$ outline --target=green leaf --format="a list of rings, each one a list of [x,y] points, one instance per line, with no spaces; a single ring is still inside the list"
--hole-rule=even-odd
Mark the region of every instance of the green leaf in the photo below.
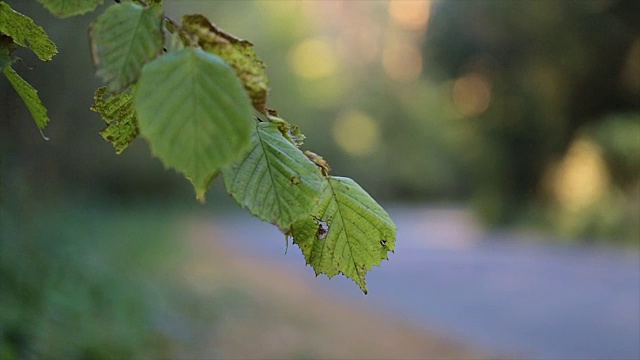
[[[93,62],[97,68],[97,75],[103,79],[110,91],[117,92],[122,90],[137,80],[140,75],[141,69],[144,64],[154,58],[162,51],[164,39],[161,23],[162,11],[160,7],[155,6],[147,8],[131,3],[123,3],[110,6],[91,26],[90,35]]]
[[[6,66],[3,70],[3,72],[23,101],[27,107],[41,132],[46,126],[49,121],[47,114],[47,110],[44,106],[39,97],[36,90],[16,73],[10,66]],[[42,135],[46,140],[47,138]]]
[[[374,266],[378,266],[383,259],[387,259],[388,251],[394,250],[397,228],[387,213],[359,185],[349,178],[337,177],[328,177],[321,196],[311,214],[304,219],[294,224],[292,231],[294,241],[301,249],[307,261],[314,269],[317,275],[323,273],[330,277],[341,273],[354,280],[366,295],[365,274]]]
[[[137,114],[140,133],[147,139],[155,155],[161,159],[166,166],[173,167],[186,175],[194,185],[198,199],[203,200],[207,188],[219,170],[243,156],[247,149],[254,126],[253,111],[249,100],[240,82],[231,68],[221,58],[198,49],[186,48],[163,56],[145,65],[134,95],[134,106]]]
[[[117,154],[121,154],[137,136],[138,132],[137,122],[133,105],[133,96],[131,92],[122,92],[118,94],[110,94],[105,87],[98,88],[94,95],[94,104],[90,109],[100,114],[107,125],[106,128],[100,131],[102,137],[113,145]]]
[[[244,158],[223,171],[224,180],[227,191],[244,207],[248,208],[250,212],[263,220],[274,224],[287,233],[295,221],[309,214],[319,196],[322,189],[323,178],[315,165],[297,148],[293,144],[283,137],[276,124],[268,123],[258,123],[251,141],[251,150]]]
[[[49,61],[57,53],[57,49],[55,45],[49,38],[44,30],[39,26],[34,23],[32,19],[13,10],[9,5],[4,2],[0,2],[0,32],[11,37],[16,44],[31,49],[42,61]]]
[[[60,18],[64,18],[72,16],[79,15],[92,11],[100,4],[102,4],[104,0],[37,0],[54,15]]]
[[[264,64],[255,53],[252,43],[245,40],[239,39],[232,35],[225,32],[209,22],[207,18],[201,15],[197,14],[195,15],[185,15],[182,20],[183,28],[188,32],[197,36],[199,45],[205,50],[217,55],[233,67],[237,75],[241,80],[250,98],[255,109],[262,113],[267,114],[266,106],[268,91],[268,79],[266,75],[266,68]]]

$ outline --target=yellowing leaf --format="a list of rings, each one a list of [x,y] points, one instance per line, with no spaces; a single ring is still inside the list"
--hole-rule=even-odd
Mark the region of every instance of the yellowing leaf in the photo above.
[[[147,62],[154,58],[162,51],[164,39],[161,24],[162,9],[156,6],[147,8],[131,3],[123,3],[110,6],[91,26],[90,35],[93,61],[97,68],[97,75],[103,79],[110,91],[115,92],[121,91],[138,79],[142,66]]]
[[[219,170],[243,156],[247,149],[254,126],[253,111],[249,100],[240,82],[231,68],[221,58],[198,49],[186,48],[162,56],[145,65],[134,94],[134,105],[138,119],[138,124],[141,135],[147,139],[153,152],[166,166],[174,168],[183,173],[194,185],[198,199],[203,200],[208,186]]]
[[[253,48],[253,44],[248,41],[236,38],[236,37],[223,31],[208,21],[208,19],[201,15],[185,15],[182,20],[183,28],[188,32],[197,36],[198,44],[205,50],[217,55],[233,67],[237,75],[241,80],[250,98],[255,109],[260,112],[266,114],[266,106],[268,91],[268,80],[264,63],[257,56]]]
[[[305,149],[304,154],[308,158],[321,169],[323,175],[328,176],[331,170],[331,168],[327,161],[321,156],[311,151]]]
[[[97,5],[102,4],[104,0],[37,0],[54,15],[60,18],[64,18],[72,16],[84,14],[95,9]]]
[[[307,263],[312,266],[317,274],[325,274],[330,277],[341,273],[354,280],[366,295],[365,275],[374,266],[378,266],[383,259],[387,259],[388,251],[393,251],[395,244],[397,228],[387,213],[359,185],[349,178],[337,177],[327,177],[322,194],[310,215],[292,226],[293,241],[301,248]]]
[[[102,137],[113,145],[117,154],[121,154],[137,136],[138,132],[137,123],[133,106],[133,97],[131,92],[122,92],[118,94],[110,94],[105,87],[101,87],[94,93],[94,104],[90,109],[100,114],[107,125],[106,128],[100,131]]]
[[[277,125],[278,129],[286,139],[299,148],[303,145],[304,139],[306,138],[302,133],[297,125],[294,125],[289,123],[283,119],[277,116],[277,114],[273,109],[268,109],[268,113],[267,117],[270,122]]]
[[[39,97],[36,90],[16,73],[10,66],[6,66],[3,70],[3,72],[11,84],[22,99],[27,107],[41,132],[46,126],[49,121],[47,110],[44,106]]]
[[[276,124],[268,123],[261,123],[257,126],[251,141],[251,149],[244,158],[223,171],[224,180],[228,192],[244,207],[248,208],[250,212],[265,221],[271,222],[285,232],[289,230],[293,222],[309,214],[321,192],[323,179],[316,166],[293,144],[283,137]]]
[[[42,61],[49,61],[57,53],[57,49],[55,45],[49,38],[44,30],[39,26],[34,23],[32,19],[13,10],[9,5],[4,2],[0,2],[0,32],[12,38],[15,43],[19,45],[31,49]]]

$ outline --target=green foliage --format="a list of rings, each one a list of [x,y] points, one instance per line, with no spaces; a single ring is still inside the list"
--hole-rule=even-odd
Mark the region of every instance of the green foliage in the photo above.
[[[175,276],[185,260],[180,246],[175,240],[174,215],[168,212],[148,211],[141,209],[107,209],[85,204],[44,209],[41,201],[34,212],[35,198],[6,193],[15,189],[1,183],[2,191],[0,238],[0,355],[3,360],[28,358],[73,359],[137,359],[180,358],[179,351],[185,336],[198,336],[202,322],[214,322],[217,316],[215,308],[206,304],[216,299],[207,299],[183,284],[184,280]],[[167,321],[182,325],[166,327]]]
[[[9,5],[4,2],[0,2],[0,33],[11,37],[15,44],[31,49],[42,61],[49,61],[57,53],[57,49],[55,45],[49,38],[44,30],[39,26],[34,23],[32,19],[13,10]]]
[[[198,38],[198,45],[205,50],[217,55],[234,68],[238,76],[242,81],[255,109],[262,113],[266,113],[266,107],[268,88],[268,82],[265,65],[257,56],[253,48],[253,44],[248,41],[240,39],[219,29],[212,24],[202,15],[188,15],[183,17],[182,22],[184,29]]]
[[[58,17],[63,18],[83,14],[94,10],[98,4],[102,4],[104,0],[37,0],[54,15]]]
[[[293,226],[292,233],[295,243],[299,245],[307,261],[315,270],[316,274],[325,273],[329,278],[341,273],[355,281],[366,295],[365,274],[374,266],[378,266],[383,259],[387,259],[387,253],[394,250],[396,233],[397,228],[387,213],[356,183],[352,179],[340,177],[328,177],[325,182],[322,195],[311,213]]]
[[[316,166],[297,148],[282,135],[275,124],[269,123],[258,123],[251,141],[251,149],[245,158],[235,163],[229,168],[223,171],[225,185],[228,192],[244,207],[248,208],[250,212],[263,220],[274,224],[287,233],[295,221],[309,214],[320,194],[322,187],[322,177]]]
[[[90,109],[99,113],[107,125],[100,133],[103,138],[114,146],[117,154],[121,154],[137,136],[138,132],[137,122],[133,105],[133,97],[131,91],[117,94],[110,94],[105,87],[101,87],[94,93],[94,104]]]
[[[13,70],[10,66],[6,66],[3,71],[6,77],[22,99],[33,117],[38,128],[42,131],[46,126],[49,121],[47,110],[42,103],[36,90]]]
[[[164,38],[161,26],[161,18],[162,12],[161,8],[155,6],[146,8],[132,3],[124,3],[109,7],[97,20],[91,27],[90,35],[93,61],[98,70],[96,74],[103,79],[109,90],[115,92],[120,91],[137,80],[144,64],[154,58],[162,51]]]
[[[44,30],[39,26],[34,23],[32,19],[13,10],[9,5],[2,1],[0,4],[0,65],[6,77],[22,99],[34,119],[37,126],[41,132],[46,126],[49,120],[47,115],[47,111],[34,88],[15,72],[10,66],[17,58],[11,54],[20,46],[28,48],[34,52],[42,61],[49,61],[57,53],[57,49],[55,45],[49,38]]]
[[[598,124],[588,127],[585,132],[587,136],[592,137],[601,146],[610,171],[619,182],[622,187],[632,187],[640,183],[640,112],[628,112],[630,113],[614,114],[610,115]]]
[[[243,155],[249,144],[252,130],[252,111],[250,102],[241,84],[231,68],[217,56],[195,48],[185,48],[158,58],[145,66],[135,93],[134,105],[138,116],[140,132],[149,142],[152,150],[163,162],[167,166],[172,167],[183,173],[194,185],[198,199],[203,200],[207,188],[220,170]]]
[[[378,265],[394,247],[396,227],[385,211],[353,180],[329,176],[330,166],[322,156],[301,149],[305,137],[297,126],[290,124],[267,106],[268,80],[264,63],[258,58],[251,43],[237,38],[216,27],[202,15],[185,15],[180,25],[164,17],[159,0],[112,4],[92,25],[89,32],[93,62],[105,84],[95,92],[92,110],[100,114],[107,126],[99,134],[115,147],[117,155],[122,153],[139,133],[147,140],[153,153],[163,164],[184,174],[192,182],[198,200],[203,201],[207,189],[221,171],[227,190],[239,204],[261,219],[273,223],[300,246],[307,261],[317,272],[332,276],[341,273],[353,278],[366,294],[365,275],[370,268]],[[5,2],[0,2],[0,66],[27,105],[41,130],[48,122],[45,109],[33,88],[18,76],[9,65],[14,61],[12,53],[18,45],[31,48],[42,60],[50,60],[57,50],[43,30],[29,18],[15,12]],[[55,16],[65,17],[90,11],[102,0],[40,0]],[[164,30],[172,34],[171,43],[163,54]]]
[[[633,14],[640,14],[640,1],[623,0],[612,2],[570,1],[527,1],[523,2],[491,1],[466,2],[443,1],[433,5],[431,18],[423,45],[424,64],[430,69],[424,75],[439,82],[436,86],[479,78],[487,84],[487,108],[477,112],[468,112],[453,100],[452,105],[463,119],[459,121],[439,121],[443,123],[455,123],[454,132],[463,134],[452,146],[462,161],[456,181],[462,180],[477,205],[478,214],[490,224],[503,226],[528,222],[532,212],[541,204],[548,203],[544,190],[549,173],[559,158],[565,157],[572,142],[597,123],[614,130],[619,136],[602,140],[611,144],[640,143],[633,133],[619,130],[617,125],[604,125],[612,120],[609,116],[619,112],[634,111],[637,124],[640,94],[638,83],[638,39],[640,35],[640,23]],[[638,170],[631,168],[624,171],[618,163],[613,165],[613,177]],[[455,97],[447,90],[445,101]],[[556,215],[546,206],[550,219]],[[597,221],[595,216],[584,222]]]

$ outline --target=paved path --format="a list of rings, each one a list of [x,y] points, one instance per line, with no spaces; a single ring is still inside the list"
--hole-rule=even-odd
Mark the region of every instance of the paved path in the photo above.
[[[368,277],[369,296],[362,296],[354,283],[342,276],[328,280],[324,276],[315,278],[311,269],[306,266],[297,246],[290,246],[288,255],[284,255],[284,236],[273,227],[247,215],[217,217],[216,222],[236,247],[259,256],[264,256],[290,266],[291,270],[308,274],[308,280],[325,288],[431,329],[435,328],[463,340],[501,352],[521,354],[526,357],[548,359],[640,359],[640,258],[637,254],[627,254],[607,249],[551,244],[503,234],[483,234],[464,211],[451,209],[412,208],[392,208],[390,212],[399,227],[396,251],[380,268],[374,268]]]

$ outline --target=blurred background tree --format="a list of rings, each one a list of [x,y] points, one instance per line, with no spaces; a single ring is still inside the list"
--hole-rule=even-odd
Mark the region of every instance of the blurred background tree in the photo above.
[[[543,206],[551,222],[574,236],[610,236],[638,240],[638,211],[637,207],[640,173],[640,28],[634,14],[640,13],[640,2],[622,1],[531,1],[515,4],[503,1],[461,2],[444,2],[436,6],[424,45],[425,67],[429,70],[428,77],[437,81],[452,81],[451,96],[463,122],[474,129],[473,136],[480,138],[481,152],[468,151],[473,197],[481,215],[491,223],[503,224],[518,221],[523,214],[535,207]]]

